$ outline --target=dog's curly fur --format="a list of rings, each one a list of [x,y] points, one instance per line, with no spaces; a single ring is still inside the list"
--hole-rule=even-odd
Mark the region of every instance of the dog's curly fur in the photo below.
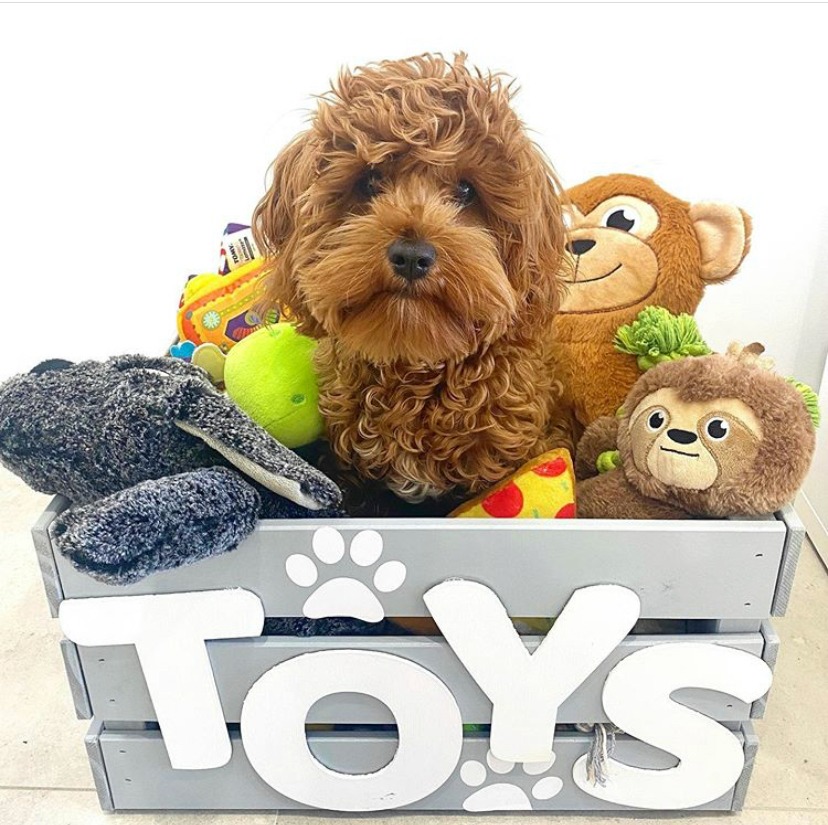
[[[272,184],[253,215],[257,241],[270,257],[270,301],[289,309],[302,332],[322,340],[318,350],[320,401],[332,446],[341,461],[367,479],[379,479],[404,498],[485,489],[549,446],[558,385],[554,378],[548,343],[550,322],[559,304],[564,233],[556,179],[542,152],[531,142],[510,104],[513,85],[502,77],[469,68],[462,54],[450,62],[436,54],[399,61],[388,61],[341,74],[332,90],[321,97],[309,128],[280,153],[272,167]],[[437,257],[427,276],[411,282],[395,275],[387,257],[389,245],[398,239],[427,240]]]

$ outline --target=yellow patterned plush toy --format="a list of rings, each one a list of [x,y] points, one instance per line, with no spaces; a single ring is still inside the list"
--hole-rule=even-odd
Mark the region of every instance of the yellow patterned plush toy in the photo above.
[[[527,463],[513,475],[482,495],[458,507],[450,515],[454,517],[471,518],[574,518],[576,514],[574,472],[571,458],[567,450],[558,449],[547,452]]]
[[[226,274],[206,273],[191,278],[186,284],[177,315],[179,341],[189,341],[195,346],[207,343],[216,344],[225,354],[234,345],[261,326],[262,319],[253,309],[264,294],[263,271],[264,259],[258,258]]]
[[[268,318],[262,318],[257,309],[265,291],[264,278],[264,260],[260,255],[249,225],[230,223],[223,234],[218,271],[191,276],[185,286],[179,305],[177,320],[178,341],[170,349],[170,355],[190,361],[197,347],[217,347],[220,354],[227,354],[232,347],[261,327],[264,322],[274,323],[281,319],[277,312],[268,313]]]

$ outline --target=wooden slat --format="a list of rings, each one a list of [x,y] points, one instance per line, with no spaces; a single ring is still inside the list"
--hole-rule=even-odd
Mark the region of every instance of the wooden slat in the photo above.
[[[83,673],[83,668],[81,664],[78,646],[64,638],[60,643],[64,666],[76,713],[77,719],[92,719],[93,714]]]
[[[110,781],[107,772],[101,737],[104,730],[104,725],[94,719],[85,738],[85,746],[100,806],[103,811],[113,811],[115,808],[112,797]]]
[[[352,649],[381,651],[415,661],[438,676],[455,696],[465,723],[489,724],[492,706],[442,637],[350,637],[301,639],[285,637],[263,637],[258,639],[209,642],[208,649],[226,720],[231,723],[238,722],[244,697],[257,679],[273,666],[296,656],[320,650]],[[89,705],[96,718],[105,720],[154,721],[156,717],[134,648],[129,646],[78,649]],[[747,651],[757,656],[762,656],[765,640],[761,634],[697,634],[628,637],[561,706],[558,719],[559,723],[608,722],[601,700],[603,685],[610,670],[627,655],[653,645],[679,641],[713,642]],[[313,707],[307,722],[325,724],[392,724],[395,720],[386,707],[365,696],[354,694],[336,694]],[[686,687],[675,694],[677,700],[720,721],[739,721],[749,718],[752,706],[720,693]],[[523,637],[531,651],[538,645],[541,637]]]
[[[280,794],[264,782],[250,766],[237,733],[232,733],[233,755],[228,764],[218,769],[202,771],[172,771],[158,731],[122,732],[108,729],[98,735],[115,810],[287,810],[308,808]],[[524,791],[536,810],[555,811],[628,811],[632,809],[595,799],[576,787],[571,777],[574,762],[590,749],[590,735],[563,731],[555,737],[555,765],[544,775],[560,777],[564,782],[562,791],[550,800],[540,801],[532,799],[531,787],[542,777],[526,775],[519,765],[508,774],[488,773],[487,784],[510,781]],[[392,758],[396,744],[393,735],[385,734],[311,734],[309,741],[311,749],[319,760],[333,769],[350,772],[368,772],[378,769]],[[463,802],[477,789],[467,787],[460,779],[460,767],[467,759],[485,763],[489,740],[483,736],[470,734],[464,737],[463,751],[454,774],[437,792],[403,810],[463,811]],[[656,769],[671,767],[677,763],[671,756],[625,736],[619,736],[614,756],[627,764]],[[731,790],[718,799],[694,810],[719,811],[733,809],[735,792]],[[744,733],[733,734],[744,744]]]
[[[643,618],[716,619],[761,619],[770,616],[785,539],[785,523],[774,520],[709,521],[544,521],[540,520],[488,521],[453,519],[396,519],[380,521],[350,520],[335,522],[293,521],[266,521],[235,551],[182,568],[155,574],[130,587],[106,586],[75,570],[65,558],[56,558],[64,598],[245,587],[261,596],[267,616],[299,616],[311,590],[294,585],[286,576],[285,560],[294,553],[310,555],[313,532],[321,526],[337,526],[349,541],[359,529],[379,529],[384,539],[383,561],[401,560],[408,571],[404,585],[394,592],[378,594],[388,616],[428,616],[422,596],[431,587],[451,577],[469,578],[492,586],[513,616],[556,617],[577,587],[614,582],[634,589],[641,598]],[[337,565],[318,564],[320,583],[339,576],[354,578],[372,588],[375,565],[367,568],[356,565],[347,557]]]
[[[771,670],[775,670],[780,644],[780,639],[770,620],[766,620],[762,622],[761,630],[761,634],[764,640],[763,650],[761,655],[763,660],[767,663]],[[770,693],[769,693],[754,702],[752,706],[750,716],[752,719],[763,718]]]
[[[63,592],[55,553],[53,549],[49,532],[49,527],[56,517],[69,506],[69,500],[62,496],[56,496],[51,501],[37,521],[32,529],[32,537],[52,618],[57,616],[58,606],[63,597]]]
[[[742,724],[743,745],[745,756],[745,765],[741,776],[734,789],[732,805],[732,811],[739,811],[743,810],[759,746],[759,740],[752,725],[749,721]]]
[[[788,505],[778,513],[777,518],[786,526],[786,535],[777,586],[773,601],[771,616],[785,616],[792,590],[800,553],[806,534],[805,528],[799,516],[792,506]]]

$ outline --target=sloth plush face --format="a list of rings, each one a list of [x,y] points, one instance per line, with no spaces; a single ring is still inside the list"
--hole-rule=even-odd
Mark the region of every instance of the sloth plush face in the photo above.
[[[792,500],[805,478],[815,446],[815,426],[800,392],[782,377],[770,371],[757,360],[756,350],[747,349],[726,354],[689,358],[663,363],[643,374],[626,399],[618,428],[618,443],[623,471],[631,485],[646,497],[670,504],[695,515],[722,516],[773,512]]]
[[[685,401],[673,387],[663,387],[640,401],[630,419],[632,454],[636,466],[668,486],[689,490],[708,490],[720,480],[740,476],[748,470],[757,456],[762,438],[762,425],[752,409],[743,401],[733,398],[712,399],[708,401]]]

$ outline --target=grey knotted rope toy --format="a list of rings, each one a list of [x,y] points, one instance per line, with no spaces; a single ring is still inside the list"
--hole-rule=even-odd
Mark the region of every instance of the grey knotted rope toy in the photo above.
[[[212,386],[203,370],[176,359],[123,356],[100,362],[46,362],[27,374],[17,375],[0,386],[0,462],[39,492],[64,494],[76,505],[57,518],[52,527],[53,542],[78,568],[105,582],[125,584],[153,573],[233,549],[253,529],[258,518],[339,517],[341,492],[331,480],[279,443]]]

